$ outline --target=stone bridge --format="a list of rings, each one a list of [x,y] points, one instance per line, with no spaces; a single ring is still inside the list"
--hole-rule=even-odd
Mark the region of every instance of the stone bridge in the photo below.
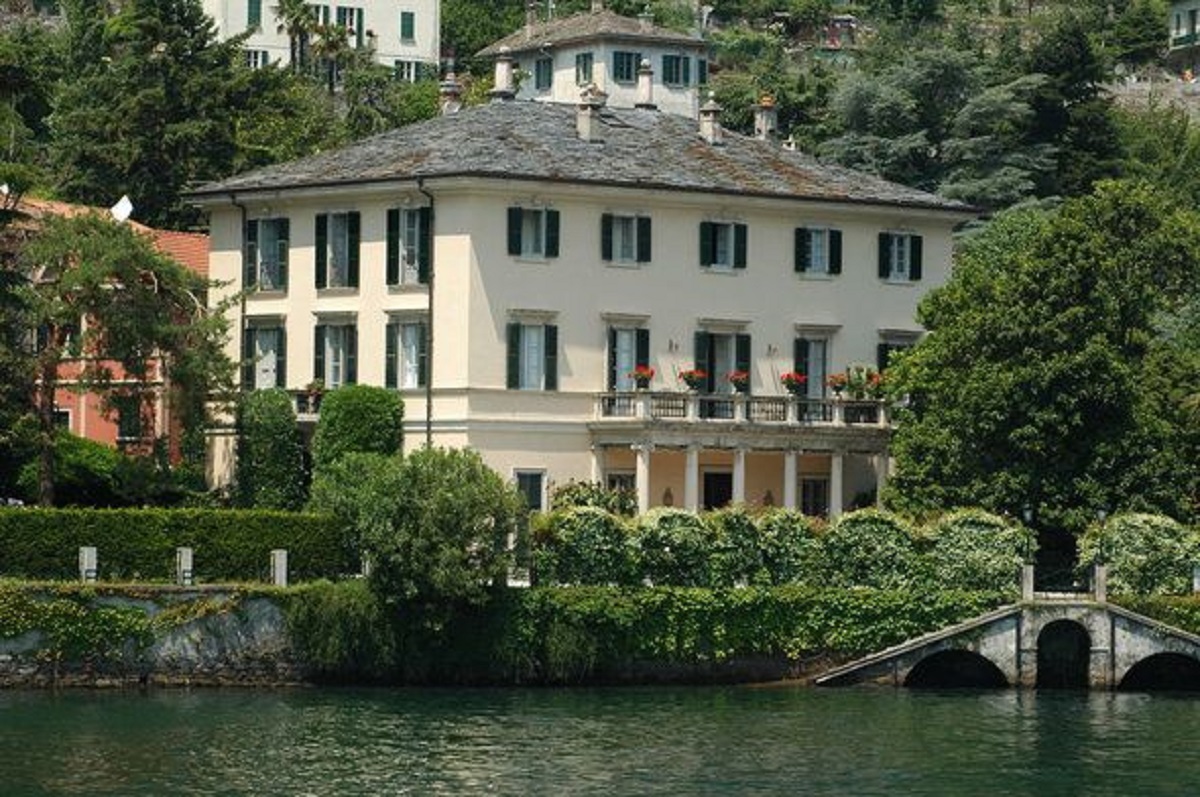
[[[879,683],[914,687],[1011,686],[1053,688],[1133,689],[1200,689],[1200,637],[1106,602],[1102,585],[1094,595],[1028,595],[1024,600],[948,628],[922,636],[835,669],[816,679],[817,685],[843,685],[857,683]]]

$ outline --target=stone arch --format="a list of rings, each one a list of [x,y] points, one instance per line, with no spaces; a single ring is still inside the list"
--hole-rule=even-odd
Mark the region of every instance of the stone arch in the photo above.
[[[1193,656],[1175,652],[1161,652],[1142,659],[1133,665],[1121,680],[1117,688],[1124,691],[1200,691],[1200,660]]]
[[[1087,628],[1076,620],[1059,619],[1046,624],[1041,630],[1037,639],[1037,687],[1048,689],[1086,689],[1089,685],[1091,638]]]
[[[1004,688],[1010,685],[1007,678],[996,664],[984,656],[968,650],[955,649],[936,652],[920,660],[909,672],[904,681],[904,686],[911,688]]]

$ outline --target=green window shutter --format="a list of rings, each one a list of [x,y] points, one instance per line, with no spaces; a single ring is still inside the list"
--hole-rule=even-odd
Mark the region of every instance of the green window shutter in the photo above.
[[[430,272],[432,264],[432,211],[430,207],[425,206],[418,209],[418,240],[417,247],[418,269],[418,281],[422,284],[428,284],[430,279]]]
[[[604,213],[601,217],[601,257],[603,261],[613,261],[613,218],[612,214]]]
[[[559,257],[560,223],[560,213],[556,210],[546,210],[545,215],[546,228],[545,255],[548,258]]]
[[[909,272],[911,281],[920,281],[922,278],[922,267],[923,253],[922,236],[917,235],[910,236],[911,243],[910,254],[910,270]]]
[[[243,288],[251,288],[257,284],[257,256],[258,224],[257,220],[246,220],[244,228]]]
[[[401,12],[400,17],[400,38],[404,41],[412,41],[415,37],[415,16],[414,12]]]
[[[247,27],[250,29],[257,29],[261,27],[262,5],[262,0],[249,0],[247,8]]]
[[[328,214],[318,214],[316,218],[315,231],[315,284],[317,288],[324,288],[327,284],[328,242]]]
[[[546,324],[544,328],[544,346],[545,352],[543,388],[547,391],[554,391],[558,389],[558,373],[557,364],[558,358],[557,345],[557,326]]]
[[[808,271],[811,265],[810,231],[807,228],[799,227],[794,229],[794,271],[802,273]]]
[[[280,388],[287,388],[287,336],[286,327],[280,327],[276,329],[277,343],[276,386]]]
[[[793,355],[793,370],[797,373],[803,374],[807,377],[809,370],[809,350],[808,341],[803,338],[794,338]]]
[[[254,376],[255,332],[253,328],[245,327],[243,331],[242,346],[242,389],[246,391],[252,390],[254,385]]]
[[[424,388],[429,382],[429,359],[428,355],[429,329],[427,324],[421,323],[418,341],[418,364],[417,385]]]
[[[618,377],[617,370],[617,329],[610,327],[608,331],[608,369],[607,390],[615,391]]]
[[[508,323],[506,332],[507,342],[506,385],[507,389],[518,389],[520,385],[520,362],[521,328],[520,323]]]
[[[650,330],[643,328],[638,328],[635,332],[635,355],[636,365],[643,366],[649,366],[650,354],[649,344],[650,342]]]
[[[890,258],[891,240],[892,236],[888,233],[879,233],[878,238],[878,278],[883,279],[889,278],[890,273]]]
[[[840,274],[842,266],[842,232],[839,230],[828,230],[828,253],[829,263],[828,270],[830,274]]]
[[[707,59],[697,59],[697,84],[703,86],[709,84],[709,63]]]
[[[522,231],[523,209],[519,207],[509,207],[507,211],[507,243],[509,255],[518,256],[522,255]]]
[[[396,389],[398,385],[398,339],[400,327],[399,323],[388,323],[385,328],[385,372],[384,387],[391,389]]]
[[[396,208],[387,210],[386,224],[387,228],[386,235],[386,284],[391,286],[400,284],[400,217],[401,211]]]
[[[887,366],[891,350],[891,346],[886,343],[879,343],[877,346],[877,370],[882,373]]]
[[[688,86],[691,84],[691,77],[690,73],[691,69],[691,60],[690,56],[683,56],[681,59],[681,85]]]
[[[313,371],[313,380],[324,380],[325,376],[325,358],[326,326],[322,324],[317,324],[314,329],[314,348]]]
[[[357,347],[358,331],[356,326],[351,326],[346,337],[346,384],[355,384],[357,381]]]
[[[712,265],[714,257],[715,245],[715,228],[713,222],[701,222],[699,230],[699,244],[700,266],[707,267]]]
[[[637,262],[642,263],[647,263],[651,261],[652,249],[652,227],[651,218],[647,216],[639,216],[636,221],[637,229]]]
[[[748,232],[748,227],[744,224],[734,224],[734,262],[733,267],[736,269],[745,269],[747,264]]]
[[[277,244],[277,259],[279,271],[279,287],[286,292],[288,285],[288,279],[290,248],[290,219],[284,219],[278,220],[280,239]]]
[[[347,270],[349,287],[357,288],[359,284],[360,248],[361,230],[361,214],[357,212],[351,212],[347,214],[348,258]]]
[[[694,367],[704,370],[707,374],[705,391],[711,393],[715,389],[716,377],[712,355],[711,334],[703,331],[697,331],[694,336]]]
[[[751,336],[748,334],[737,334],[735,338],[735,369],[740,371],[751,372]],[[749,384],[744,391],[746,394],[750,392]]]

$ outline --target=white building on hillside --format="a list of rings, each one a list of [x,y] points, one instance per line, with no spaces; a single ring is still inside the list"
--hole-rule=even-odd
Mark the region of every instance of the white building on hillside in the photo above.
[[[309,3],[313,24],[342,26],[347,29],[351,46],[357,48],[374,47],[377,62],[395,69],[401,78],[416,80],[424,69],[436,74],[440,53],[440,0],[346,0],[346,4]],[[279,0],[202,0],[204,11],[215,21],[219,38],[226,39],[252,31],[244,45],[248,62],[254,68],[271,63],[291,63],[291,43],[280,13]]]

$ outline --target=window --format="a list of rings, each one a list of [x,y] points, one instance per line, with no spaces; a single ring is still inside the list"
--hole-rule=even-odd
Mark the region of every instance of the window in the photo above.
[[[610,327],[608,334],[608,375],[607,382],[609,391],[629,391],[635,388],[635,382],[629,375],[636,366],[649,366],[649,330],[644,328],[626,328]]]
[[[403,11],[400,14],[400,41],[407,43],[411,43],[415,42],[415,12]]]
[[[701,86],[706,86],[709,82],[709,60],[697,58],[697,84]]]
[[[909,335],[896,332],[883,337],[877,345],[877,351],[876,366],[878,371],[882,373],[889,365],[893,353],[906,350],[915,345],[918,337],[916,333]]]
[[[247,221],[244,233],[245,247],[243,269],[244,288],[257,286],[262,291],[287,291],[290,220],[285,218],[253,219]]]
[[[892,281],[920,281],[922,274],[922,236],[906,233],[895,233],[885,232],[879,234],[879,269],[878,274],[880,278]]]
[[[263,68],[269,65],[269,53],[265,50],[248,49],[243,51],[246,66],[251,69],[258,69]]]
[[[684,87],[690,85],[690,57],[678,55],[664,55],[662,62],[663,83],[668,86]]]
[[[794,343],[793,370],[807,377],[805,394],[808,399],[822,399],[825,395],[827,378],[829,374],[828,365],[829,341],[826,337],[806,336],[795,338]]]
[[[638,69],[641,59],[640,54],[626,51],[614,51],[613,56],[613,62],[612,69],[614,81],[618,83],[632,83],[636,81]]]
[[[286,387],[286,330],[280,326],[253,325],[244,330],[243,347],[243,363],[242,386],[244,390],[258,390],[279,387]]]
[[[362,48],[364,44],[363,8],[337,6],[335,18],[337,25],[347,29],[347,32],[357,48]]]
[[[718,270],[746,268],[747,256],[748,230],[746,225],[741,224],[710,222],[702,222],[700,226],[700,265]]]
[[[827,517],[829,512],[829,480],[825,477],[815,477],[807,476],[800,479],[800,509],[803,514],[810,517]]]
[[[517,489],[524,499],[527,509],[531,511],[542,511],[545,505],[544,492],[545,472],[540,470],[517,470],[515,474]]]
[[[593,79],[593,55],[591,52],[576,54],[576,83],[581,86],[591,83]]]
[[[112,405],[117,417],[117,441],[140,440],[143,432],[142,425],[141,402],[137,396],[122,395],[113,397]]]
[[[621,472],[608,472],[606,475],[606,488],[611,491],[627,492],[632,493],[636,492],[636,473],[623,471]]]
[[[327,390],[356,382],[357,329],[353,323],[319,323],[315,328],[313,378],[322,380]]]
[[[704,392],[731,394],[736,390],[727,377],[732,371],[743,371],[747,373],[751,372],[751,335],[741,333],[721,333],[705,331],[697,331],[694,339],[695,367],[703,370],[708,374]]]
[[[262,8],[262,0],[248,0],[247,9],[247,26],[249,29],[256,30],[261,28]]]
[[[418,62],[407,60],[398,59],[394,61],[394,77],[398,80],[404,82],[416,82],[418,73]]]
[[[71,411],[67,409],[55,408],[53,411],[53,424],[56,429],[70,430],[71,426]]]
[[[330,5],[308,4],[308,8],[310,12],[310,16],[314,24],[325,25],[330,25]]]
[[[508,212],[508,251],[509,255],[531,258],[554,258],[559,256],[559,211],[536,208],[509,207]]]
[[[386,280],[389,286],[428,284],[431,247],[430,211],[428,207],[408,209],[388,209],[387,216]]]
[[[359,287],[359,248],[361,221],[359,212],[317,214],[315,239],[316,253],[315,279],[317,288]]]
[[[823,228],[802,228],[795,228],[795,250],[794,267],[796,272],[812,274],[840,274],[842,263],[842,235],[840,230]]]
[[[506,384],[509,389],[553,391],[557,389],[557,327],[549,324],[536,324],[513,322],[507,327],[507,375]]]
[[[389,323],[386,328],[386,341],[385,386],[389,388],[412,389],[427,386],[427,349],[428,341],[426,324],[422,321],[404,321]]]
[[[601,216],[601,257],[603,261],[625,263],[640,263],[649,262],[651,258],[651,221],[649,217],[606,213]]]
[[[534,84],[537,91],[547,91],[552,87],[553,77],[553,60],[547,56],[543,58],[538,58],[535,62]]]

